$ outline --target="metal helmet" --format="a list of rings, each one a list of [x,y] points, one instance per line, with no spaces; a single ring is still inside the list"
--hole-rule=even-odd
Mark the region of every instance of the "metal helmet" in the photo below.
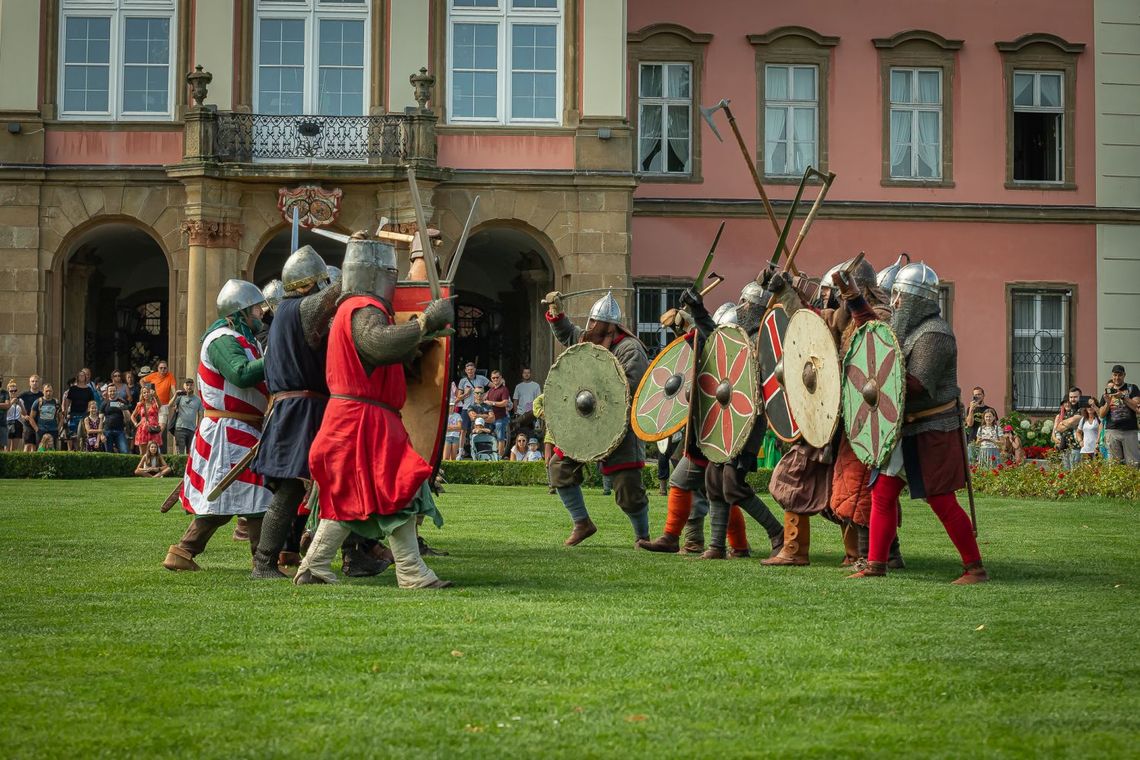
[[[712,317],[714,321],[717,325],[738,324],[737,313],[737,304],[733,302],[726,302],[717,308]]]
[[[764,297],[764,287],[759,283],[754,280],[748,282],[741,291],[740,298],[740,302],[748,302],[753,304],[763,306],[766,299]]]
[[[820,289],[826,288],[830,289],[834,288],[834,283],[832,278],[834,274],[844,269],[849,261],[847,262],[842,262],[834,266],[825,272],[820,281]]]
[[[258,287],[250,282],[237,279],[230,279],[223,286],[219,292],[216,303],[218,316],[224,318],[235,314],[243,310],[266,302],[266,298]]]
[[[897,276],[900,270],[906,265],[910,263],[910,257],[908,253],[902,252],[895,263],[879,271],[876,276],[876,282],[878,286],[885,291],[890,292]]]
[[[610,291],[605,295],[594,303],[589,312],[589,321],[596,321],[607,322],[619,325],[621,324],[622,314],[619,304]]]
[[[341,268],[330,265],[327,268],[330,284],[335,284],[341,281],[342,277],[342,272]]]
[[[342,288],[344,294],[367,294],[381,297],[390,303],[393,297],[398,277],[396,253],[392,245],[384,241],[376,240],[350,239],[347,244],[343,265]]]
[[[906,265],[899,270],[892,287],[892,299],[895,294],[902,293],[913,295],[937,303],[939,302],[939,279],[935,271],[923,262],[919,262]]]
[[[309,245],[305,245],[294,252],[290,255],[283,266],[282,277],[284,291],[289,292],[295,291],[315,284],[319,285],[330,277],[323,258]]]
[[[263,287],[261,292],[270,308],[275,308],[284,296],[284,289],[282,281],[278,279],[273,279]]]
[[[861,292],[867,289],[876,287],[876,280],[877,276],[873,265],[865,259],[851,272],[852,279]]]

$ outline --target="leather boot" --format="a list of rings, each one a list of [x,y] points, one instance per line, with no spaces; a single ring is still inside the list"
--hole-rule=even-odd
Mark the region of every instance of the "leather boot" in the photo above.
[[[853,579],[876,577],[885,577],[887,574],[887,564],[884,562],[868,562],[865,568],[846,576]]]
[[[965,564],[963,574],[958,578],[951,582],[954,585],[969,585],[986,582],[990,579],[981,561]]]
[[[784,542],[780,551],[776,556],[761,560],[761,564],[768,566],[804,566],[809,565],[810,523],[808,516],[784,511]]]
[[[596,525],[589,518],[575,523],[573,529],[569,537],[565,540],[564,545],[569,546],[575,546],[591,536],[597,531]]]
[[[698,554],[703,552],[705,547],[704,524],[704,514],[699,516],[695,515],[689,518],[685,526],[683,535],[684,541],[680,551],[689,554]]]
[[[188,551],[176,545],[171,545],[169,549],[163,564],[166,569],[173,571],[198,571],[202,569],[194,562],[193,555]]]
[[[841,566],[850,566],[859,558],[858,535],[857,526],[852,522],[848,520],[843,523],[842,535],[845,553],[845,556]]]
[[[667,534],[663,534],[662,536],[652,541],[638,541],[638,547],[651,552],[666,553],[676,553],[680,550],[679,537]]]
[[[248,524],[247,517],[238,517],[233,536],[233,540],[237,542],[249,541]]]
[[[726,550],[722,547],[715,547],[711,546],[703,552],[699,557],[699,559],[706,560],[721,560],[726,559]]]
[[[370,577],[378,575],[386,569],[391,563],[377,559],[369,553],[364,551],[357,543],[351,543],[352,537],[348,540],[342,548],[342,572],[347,577]]]
[[[903,559],[897,535],[896,536],[890,547],[888,555],[888,568],[893,570],[896,569],[905,569],[906,565]]]

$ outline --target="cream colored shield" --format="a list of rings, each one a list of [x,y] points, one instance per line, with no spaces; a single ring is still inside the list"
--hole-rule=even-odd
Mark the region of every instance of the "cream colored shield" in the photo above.
[[[829,444],[838,424],[842,386],[838,353],[832,333],[822,318],[808,309],[800,309],[791,316],[784,338],[784,351],[782,365],[782,383],[785,389],[788,404],[805,441],[814,447],[821,448]]]

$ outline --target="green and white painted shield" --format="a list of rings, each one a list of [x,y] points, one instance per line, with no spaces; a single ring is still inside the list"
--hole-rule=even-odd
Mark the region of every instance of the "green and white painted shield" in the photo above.
[[[697,408],[698,442],[700,449],[710,462],[725,463],[740,453],[755,423],[758,409],[758,366],[752,345],[745,330],[737,325],[722,325],[705,341],[694,387]]]
[[[608,350],[591,343],[578,343],[562,352],[551,367],[544,388],[544,416],[557,446],[569,458],[583,462],[599,460],[611,453],[623,439],[629,418],[630,394],[625,373],[615,356]]]
[[[902,425],[906,386],[903,355],[896,337],[885,322],[871,321],[859,327],[853,336],[844,360],[842,390],[842,411],[846,433],[853,450],[860,461],[872,467],[879,467],[885,463],[897,441]]]
[[[694,356],[690,342],[683,336],[675,339],[659,353],[643,376],[634,397],[631,413],[631,425],[635,433],[640,439],[650,442],[666,439],[686,425],[693,377]]]

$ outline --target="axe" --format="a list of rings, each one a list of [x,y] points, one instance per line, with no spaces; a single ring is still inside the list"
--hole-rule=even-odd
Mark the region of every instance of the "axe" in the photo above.
[[[713,114],[718,110],[724,111],[760,196],[766,213],[776,234],[780,238],[781,230],[772,206],[758,174],[754,163],[731,110],[729,99],[723,99],[711,107],[703,107],[699,109],[702,116],[718,140],[724,142],[713,120]],[[790,258],[791,254],[783,241],[781,245]]]

